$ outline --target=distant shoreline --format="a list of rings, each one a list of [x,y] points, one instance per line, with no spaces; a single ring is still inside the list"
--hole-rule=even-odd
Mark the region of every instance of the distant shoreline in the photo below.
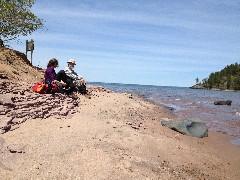
[[[188,88],[193,89],[200,89],[209,90],[222,91],[229,91],[234,92],[234,91],[238,92],[238,90],[226,89],[211,88],[207,88],[200,85],[194,85]]]

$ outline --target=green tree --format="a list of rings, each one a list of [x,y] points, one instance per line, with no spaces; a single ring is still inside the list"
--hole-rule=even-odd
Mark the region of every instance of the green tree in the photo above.
[[[211,73],[209,77],[203,80],[202,79],[203,85],[203,87],[211,89],[213,88],[224,89],[240,90],[240,64],[237,63],[226,66],[225,68],[218,72]]]
[[[0,0],[0,40],[1,40],[5,43],[12,40],[16,40],[20,36],[26,36],[39,29],[43,28],[43,20],[34,15],[30,10],[32,6],[35,2],[35,0]]]
[[[233,89],[236,90],[240,90],[240,76],[236,76],[234,79],[234,84]]]
[[[194,80],[196,80],[196,84],[200,83],[199,82],[199,78],[198,77]]]

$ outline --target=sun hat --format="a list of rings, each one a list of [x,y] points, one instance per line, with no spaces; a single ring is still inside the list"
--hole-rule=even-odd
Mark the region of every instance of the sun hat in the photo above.
[[[69,59],[67,63],[71,63],[75,65],[76,65],[75,60],[73,59]]]

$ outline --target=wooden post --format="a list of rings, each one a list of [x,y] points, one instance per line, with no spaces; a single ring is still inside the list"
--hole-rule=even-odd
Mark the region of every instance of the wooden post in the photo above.
[[[30,51],[31,51],[31,61],[30,62],[32,66],[32,56],[34,48],[34,42],[32,38],[30,42],[27,41],[29,40],[26,40],[26,58],[27,56],[27,52]]]
[[[26,40],[26,57],[27,57],[28,45],[28,40]]]
[[[32,57],[33,51],[31,51],[31,66],[32,64]]]

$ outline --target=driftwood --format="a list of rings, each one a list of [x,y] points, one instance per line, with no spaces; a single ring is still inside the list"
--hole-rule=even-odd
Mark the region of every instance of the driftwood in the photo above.
[[[215,100],[214,105],[226,105],[231,106],[232,101],[228,100],[226,101],[216,101]]]

